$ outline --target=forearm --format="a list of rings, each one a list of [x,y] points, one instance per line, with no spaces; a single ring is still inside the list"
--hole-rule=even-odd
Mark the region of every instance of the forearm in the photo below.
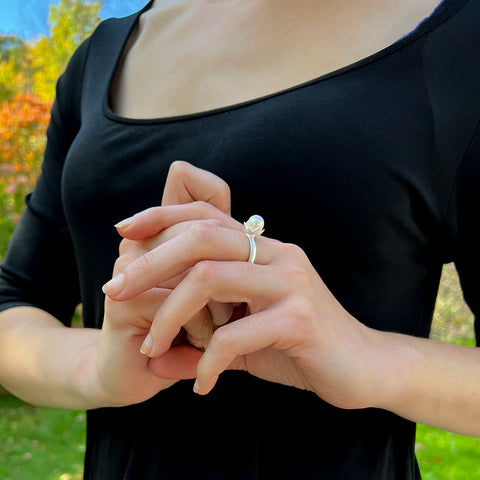
[[[91,391],[90,374],[100,334],[98,330],[68,328],[44,311],[29,307],[16,307],[0,313],[0,383],[16,396],[30,403],[58,407],[77,409],[96,408],[95,394]]]
[[[383,351],[383,360],[380,364],[384,385],[378,396],[379,402],[376,406],[389,410],[413,421],[466,435],[480,436],[480,349],[458,346],[432,340],[391,333],[377,332],[376,336],[377,348]]]

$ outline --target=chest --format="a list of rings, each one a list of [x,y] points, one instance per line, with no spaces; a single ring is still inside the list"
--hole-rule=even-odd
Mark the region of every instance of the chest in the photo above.
[[[269,235],[283,241],[294,242],[311,251],[314,257],[317,253],[314,237],[294,225],[309,225],[309,229],[319,232],[331,246],[343,244],[346,251],[354,253],[361,242],[363,250],[375,250],[382,244],[388,249],[388,240],[403,220],[413,229],[423,229],[442,215],[428,204],[434,177],[444,168],[436,157],[435,134],[431,131],[430,106],[420,90],[402,93],[402,86],[407,80],[400,75],[364,77],[364,71],[340,77],[332,82],[321,82],[248,105],[174,122],[133,123],[127,124],[92,115],[92,121],[86,120],[69,153],[64,174],[66,204],[79,225],[90,225],[92,229],[103,228],[146,208],[159,204],[169,165],[176,160],[184,160],[216,173],[231,186],[233,215],[240,220],[255,211],[270,219]],[[428,224],[412,216],[412,208],[431,218]],[[370,222],[375,224],[375,233],[369,228]],[[416,231],[421,242],[426,240]]]
[[[157,118],[188,114],[240,103],[290,88],[339,69],[382,50],[415,28],[420,21],[431,13],[439,0],[406,1],[400,6],[395,2],[373,7],[374,2],[359,2],[346,6],[308,1],[297,4],[280,0],[273,5],[268,2],[253,2],[231,5],[199,8],[191,7],[191,3],[178,1],[169,7],[153,9],[142,17],[124,53],[124,60],[117,70],[110,93],[113,109],[121,116],[132,118]]]

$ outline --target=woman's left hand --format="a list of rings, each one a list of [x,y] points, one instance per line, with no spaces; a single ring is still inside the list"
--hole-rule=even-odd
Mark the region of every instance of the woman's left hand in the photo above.
[[[264,237],[256,237],[257,255],[255,264],[247,262],[250,246],[242,225],[219,211],[214,221],[207,220],[213,207],[208,206],[209,214],[199,215],[202,205],[197,204],[152,209],[137,216],[135,223],[122,233],[127,238],[138,230],[148,232],[150,251],[124,269],[122,288],[109,294],[117,301],[127,300],[173,277],[183,275],[182,279],[157,312],[144,347],[150,357],[150,368],[160,376],[164,376],[162,358],[181,329],[210,302],[233,303],[244,302],[248,307],[244,317],[218,327],[197,366],[196,392],[206,394],[213,388],[219,375],[227,369],[241,369],[263,379],[312,391],[331,404],[344,408],[361,408],[373,405],[378,386],[383,381],[376,374],[378,359],[374,333],[350,315],[333,296],[299,247]]]
[[[162,207],[189,204],[188,210],[184,210],[186,216],[182,219],[215,218],[220,217],[225,224],[236,225],[235,221],[230,218],[230,189],[226,182],[211,172],[201,169],[185,161],[175,161],[170,166],[167,177],[162,198]],[[121,241],[120,252],[128,251],[131,259],[133,254],[138,258],[152,249],[152,241],[154,246],[156,234],[163,229],[161,221],[169,222],[169,209],[162,209],[163,215],[155,222],[156,217],[149,209],[125,220],[116,225],[118,233],[125,238]],[[203,312],[185,326],[186,336],[190,344],[198,348],[202,348],[209,342],[214,325],[222,325],[229,320],[233,312],[233,306],[214,302],[210,302]],[[183,275],[178,278],[170,280],[161,286],[171,289],[177,285]],[[179,229],[185,228],[185,222]],[[134,223],[134,228],[128,228]]]

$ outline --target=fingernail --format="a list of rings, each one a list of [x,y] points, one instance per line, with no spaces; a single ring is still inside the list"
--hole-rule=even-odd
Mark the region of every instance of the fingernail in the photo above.
[[[125,285],[125,276],[123,273],[114,277],[101,288],[103,292],[110,297],[114,297],[118,295],[123,289]]]
[[[115,228],[119,229],[123,229],[128,227],[133,223],[134,217],[130,217],[121,221],[114,225]]]
[[[145,355],[149,355],[151,353],[152,347],[152,339],[150,333],[149,333],[145,339],[140,350],[141,353]]]
[[[199,387],[198,382],[196,379],[193,387],[193,389],[194,393],[198,394],[199,392]]]

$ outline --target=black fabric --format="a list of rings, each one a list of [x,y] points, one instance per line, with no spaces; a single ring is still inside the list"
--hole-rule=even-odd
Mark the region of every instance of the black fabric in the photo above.
[[[104,22],[76,54],[59,82],[42,173],[6,257],[0,279],[0,309],[22,304],[41,306],[68,324],[70,313],[79,301],[83,302],[85,326],[101,328],[103,313],[101,285],[110,278],[120,240],[112,224],[159,202],[170,163],[181,158],[217,174],[231,185],[233,215],[241,221],[258,212],[266,219],[266,235],[301,245],[332,292],[352,315],[370,327],[427,337],[443,262],[456,261],[466,298],[476,316],[480,313],[478,286],[480,231],[480,81],[479,46],[480,2],[476,0],[446,0],[417,30],[383,51],[350,66],[288,90],[237,105],[191,115],[142,121],[118,117],[108,107],[108,89],[121,52],[139,15]],[[226,372],[206,399],[192,394],[192,382],[182,382],[139,406],[89,411],[85,476],[87,480],[122,479],[419,479],[414,452],[415,425],[388,412],[373,409],[346,411],[334,408],[310,393],[264,382],[239,372]]]

